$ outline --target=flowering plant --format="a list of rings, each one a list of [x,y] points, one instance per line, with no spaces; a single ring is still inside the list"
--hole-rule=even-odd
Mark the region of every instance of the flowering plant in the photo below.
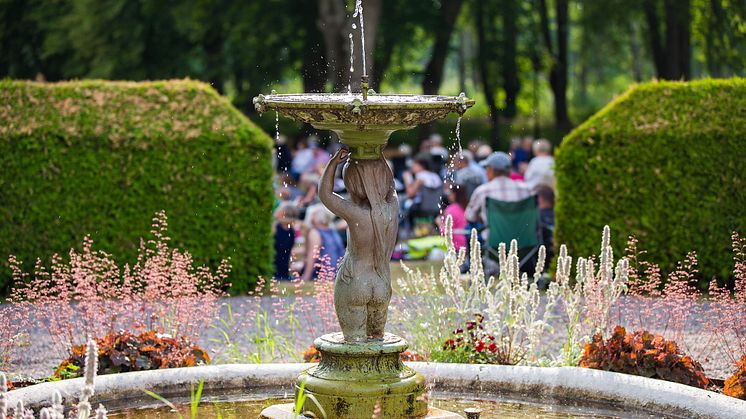
[[[442,349],[447,354],[435,354],[433,358],[445,358],[455,356],[457,362],[461,362],[483,364],[507,364],[511,362],[510,357],[499,348],[495,341],[495,337],[484,332],[484,325],[483,327],[484,316],[478,313],[474,315],[474,320],[466,322],[465,327],[456,329],[453,333],[454,337],[445,341]],[[447,353],[452,352],[456,354]]]
[[[49,269],[38,260],[32,278],[22,270],[20,261],[11,255],[9,261],[15,286],[11,293],[10,301],[25,322],[36,322],[46,328],[59,352],[68,354],[72,347],[84,342],[87,336],[104,336],[113,331],[142,329],[155,330],[179,338],[184,337],[194,342],[215,317],[230,268],[224,259],[215,273],[205,266],[194,266],[193,257],[187,252],[169,247],[166,212],[158,212],[154,218],[151,233],[152,239],[141,241],[137,262],[132,266],[126,265],[121,270],[110,254],[93,249],[93,241],[88,237],[84,238],[81,252],[71,248],[68,262],[58,255],[53,255]]]

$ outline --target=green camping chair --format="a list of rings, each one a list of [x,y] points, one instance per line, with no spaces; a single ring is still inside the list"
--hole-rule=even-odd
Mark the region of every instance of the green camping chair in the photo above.
[[[536,197],[532,196],[521,201],[511,202],[500,201],[487,197],[487,221],[489,232],[487,252],[496,256],[499,243],[504,243],[508,244],[514,239],[518,241],[520,263],[521,267],[535,257],[542,242],[540,235],[538,211]]]

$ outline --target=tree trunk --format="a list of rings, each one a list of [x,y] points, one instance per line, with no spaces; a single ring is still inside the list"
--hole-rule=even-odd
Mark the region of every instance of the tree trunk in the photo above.
[[[499,110],[496,103],[495,94],[496,89],[490,78],[488,64],[488,56],[490,53],[490,48],[486,32],[486,18],[485,14],[486,10],[482,1],[478,1],[476,7],[476,15],[477,37],[478,45],[477,62],[479,69],[479,74],[482,82],[483,92],[490,112],[491,144],[494,148],[499,148],[500,144],[499,131]]]
[[[546,46],[552,58],[549,74],[550,85],[554,98],[554,107],[555,121],[557,128],[563,131],[569,131],[572,127],[572,123],[569,118],[567,103],[568,65],[569,2],[569,0],[555,0],[555,6],[556,10],[557,46],[555,50],[551,29],[549,25],[549,18],[546,0],[539,0],[539,9],[542,31]]]
[[[691,42],[690,23],[691,19],[690,0],[664,0],[666,15],[666,36],[667,78],[674,80],[682,79],[687,80],[691,78]]]
[[[302,20],[305,22],[304,45],[301,70],[303,82],[304,91],[316,93],[324,92],[327,79],[327,65],[326,52],[323,44],[324,39],[318,25],[317,26],[314,19],[309,17],[318,17],[318,5],[314,2],[302,2],[302,13],[310,18]]]
[[[348,42],[347,36],[343,34],[347,21],[346,14],[347,16],[344,0],[318,0],[318,19],[316,23],[324,39],[325,55],[327,59],[327,71],[328,81],[336,88],[341,84],[342,74],[346,73],[345,69],[346,65],[346,61],[344,60],[345,42]],[[343,83],[346,85],[346,79]]]
[[[506,118],[513,119],[517,114],[517,97],[521,87],[518,75],[517,56],[518,20],[519,6],[516,1],[510,0],[502,3],[503,49],[502,71],[503,87],[506,95],[505,106],[503,113]]]
[[[441,12],[435,30],[435,40],[432,52],[431,57],[425,69],[422,84],[423,94],[433,95],[438,93],[444,74],[444,66],[449,50],[450,39],[461,8],[463,4],[463,0],[443,0],[441,7]]]
[[[663,79],[667,78],[667,61],[665,57],[665,53],[663,49],[660,20],[657,4],[657,0],[649,0],[644,2],[644,12],[648,28],[648,33],[651,50],[652,55],[657,77]]]
[[[691,78],[691,5],[690,0],[663,0],[663,7],[665,22],[665,27],[662,31],[658,1],[649,0],[644,3],[644,11],[648,27],[651,48],[657,76],[662,79],[674,80]]]
[[[323,43],[324,41],[322,34],[315,20],[318,15],[318,4],[312,1],[302,2],[302,13],[309,18],[304,19],[304,45],[301,70],[304,92],[315,93],[321,93],[325,91],[328,74],[327,73],[328,66]],[[301,130],[302,134],[309,135],[314,134],[319,136],[323,142],[328,142],[329,132],[319,132],[308,123],[303,123]]]
[[[435,30],[435,39],[430,59],[425,69],[422,84],[422,90],[424,95],[437,95],[444,75],[444,65],[448,55],[450,40],[454,27],[460,11],[463,4],[463,0],[444,0],[441,5],[441,12]],[[428,137],[434,130],[433,123],[421,125],[420,132],[420,138]]]
[[[630,36],[631,40],[630,45],[632,57],[632,67],[633,77],[636,82],[641,82],[643,77],[642,75],[641,52],[639,34],[640,36],[638,24],[631,22],[629,27],[630,29]]]

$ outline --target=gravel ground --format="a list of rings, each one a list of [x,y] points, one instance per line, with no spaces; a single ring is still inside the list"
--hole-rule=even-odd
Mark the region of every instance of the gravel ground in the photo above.
[[[251,362],[256,359],[251,355],[259,352],[262,362],[282,361],[291,362],[299,360],[303,351],[312,343],[314,338],[337,329],[330,298],[320,301],[307,297],[300,303],[296,303],[297,322],[292,331],[282,306],[297,300],[290,297],[235,297],[223,299],[220,318],[228,322],[228,304],[232,312],[234,321],[231,327],[211,327],[206,329],[198,344],[209,351],[215,362]],[[16,351],[9,370],[18,378],[41,378],[50,376],[63,358],[63,354],[58,353],[45,331],[41,328],[30,330],[29,343]],[[698,318],[690,318],[683,328],[681,337],[678,341],[682,349],[701,362],[708,377],[726,379],[734,370],[727,356],[718,349],[704,329],[702,316]],[[564,325],[558,317],[551,321],[555,333],[544,333],[542,345],[549,348],[561,348],[565,340]],[[270,320],[275,334],[271,339],[266,334],[262,323],[257,316],[258,312],[281,313]],[[627,298],[623,303],[629,313],[640,313],[643,309],[641,303]],[[274,360],[266,351],[259,351],[257,342],[271,342],[276,344]],[[390,331],[403,330],[392,321],[386,328]],[[708,313],[707,303],[701,303],[699,313]],[[225,331],[233,344],[226,345]],[[407,304],[416,303],[409,297]],[[282,346],[289,348],[283,352]],[[398,304],[394,298],[393,304]]]

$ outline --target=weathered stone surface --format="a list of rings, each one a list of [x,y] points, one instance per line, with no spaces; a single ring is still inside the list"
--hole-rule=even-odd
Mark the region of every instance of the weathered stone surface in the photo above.
[[[323,335],[314,342],[315,348],[321,352],[321,361],[318,366],[309,368],[299,376],[296,386],[296,397],[302,385],[306,399],[303,411],[309,411],[318,417],[325,417],[329,419],[367,419],[371,417],[371,412],[378,412],[381,418],[421,418],[427,414],[428,397],[424,377],[402,363],[399,355],[408,348],[406,342],[398,336],[387,334],[380,340],[361,342],[346,342],[341,333]]]
[[[585,406],[596,404],[620,406],[633,413],[648,412],[655,416],[672,416],[692,418],[726,418],[741,419],[746,417],[746,402],[708,391],[675,383],[616,373],[572,367],[529,367],[427,363],[405,363],[410,367],[426,375],[434,392],[468,394],[470,398],[492,400],[503,398],[519,399],[537,403],[566,404]],[[143,393],[141,389],[149,389],[170,399],[189,396],[190,385],[204,379],[204,394],[210,396],[231,395],[285,397],[292,391],[292,385],[299,374],[315,364],[261,364],[257,365],[222,365],[136,372],[97,377],[93,404],[102,403],[111,411],[127,407],[153,405],[153,399]],[[41,384],[9,392],[9,404],[14,407],[20,399],[26,406],[37,410],[48,405],[54,390],[59,390],[67,403],[75,402],[84,382],[81,378]]]
[[[272,406],[261,412],[260,419],[295,419],[293,418],[304,419],[308,417],[300,415],[295,417],[294,410],[294,404],[290,403],[286,404],[280,404]],[[432,407],[429,408],[425,419],[463,419],[463,416],[437,408]]]

